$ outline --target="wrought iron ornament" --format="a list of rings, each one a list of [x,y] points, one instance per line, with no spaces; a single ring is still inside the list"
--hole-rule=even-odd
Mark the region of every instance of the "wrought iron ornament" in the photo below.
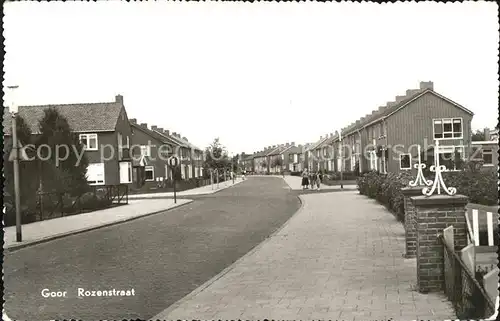
[[[435,176],[433,184],[431,188],[425,186],[422,190],[422,193],[426,196],[431,196],[437,189],[437,194],[441,194],[441,187],[449,196],[455,195],[457,191],[455,187],[446,187],[442,176],[442,172],[446,171],[446,166],[439,164],[439,152],[438,154],[439,147],[439,143],[436,139],[435,143],[434,154],[434,161],[435,165],[430,166],[430,171],[435,172]]]
[[[413,165],[415,166],[413,167],[417,169],[417,176],[415,180],[414,181],[410,181],[409,184],[411,187],[422,186],[428,186],[432,185],[433,181],[431,180],[427,180],[424,176],[423,171],[424,167],[425,169],[427,164],[421,163],[421,148],[419,144],[418,147],[418,164]]]

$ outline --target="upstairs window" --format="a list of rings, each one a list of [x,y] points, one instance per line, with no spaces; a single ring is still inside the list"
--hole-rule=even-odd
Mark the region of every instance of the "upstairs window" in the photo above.
[[[141,155],[144,156],[151,157],[151,149],[150,147],[152,146],[146,145],[142,145],[140,146],[141,150]]]
[[[482,158],[484,162],[484,165],[493,165],[493,150],[491,149],[483,149],[482,152]]]
[[[462,118],[445,118],[443,119],[437,119],[433,120],[433,124],[434,138],[437,139],[444,139],[463,138],[463,133]]]
[[[79,137],[80,142],[84,145],[85,150],[94,150],[94,151],[98,150],[98,141],[97,134],[80,134]]]

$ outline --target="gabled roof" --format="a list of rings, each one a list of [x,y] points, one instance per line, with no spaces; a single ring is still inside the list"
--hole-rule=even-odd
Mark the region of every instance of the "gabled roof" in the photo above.
[[[163,139],[167,140],[181,147],[183,147],[188,148],[189,146],[183,141],[172,135],[168,135],[164,133],[154,130],[153,132],[162,137],[163,137]]]
[[[174,136],[168,136],[171,137],[182,143],[183,145],[197,151],[203,151],[203,150],[196,146],[192,144],[188,141],[178,137]]]
[[[69,125],[73,132],[96,132],[115,131],[119,116],[124,104],[120,102],[106,102],[102,103],[91,103],[71,104],[49,105],[25,106],[19,106],[18,113],[26,122],[34,135],[39,133],[39,121],[44,117],[44,110],[50,108],[54,108],[63,116],[67,119]],[[10,126],[4,128],[5,134],[10,134]]]
[[[268,156],[279,155],[286,151],[287,150],[291,147],[291,145],[285,146],[287,145],[281,145],[279,146],[268,154],[266,155]]]
[[[360,119],[346,128],[342,129],[342,138],[373,123],[388,117],[408,105],[412,101],[428,93],[431,93],[438,97],[447,101],[462,110],[471,115],[473,115],[472,111],[471,111],[457,103],[445,97],[434,91],[432,82],[430,82],[431,88],[427,87],[429,83],[422,87],[422,82],[420,89],[413,89],[407,90],[406,94],[402,96],[397,96],[395,101],[388,102],[385,106],[381,107],[377,110],[373,111],[372,114]]]
[[[320,146],[321,144],[329,138],[329,136],[324,137],[320,138],[320,140],[316,141],[316,142],[309,145],[307,149],[309,152],[309,150],[313,150]]]
[[[132,128],[135,129],[139,130],[163,143],[167,143],[175,145],[179,145],[178,143],[159,133],[157,132],[141,126],[139,124],[131,123]]]
[[[287,150],[288,153],[293,154],[299,154],[303,152],[303,147],[301,148],[297,146],[293,145],[289,147],[291,148]]]

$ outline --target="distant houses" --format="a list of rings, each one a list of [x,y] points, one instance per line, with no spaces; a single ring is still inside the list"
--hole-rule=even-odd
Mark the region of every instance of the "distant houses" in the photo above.
[[[297,146],[293,143],[283,154],[284,162],[280,170],[297,172],[307,168],[312,171],[339,172],[340,170],[360,173],[366,171],[373,170],[385,173],[396,173],[415,170],[413,165],[418,161],[418,149],[417,144],[421,146],[421,158],[432,159],[434,152],[433,147],[436,139],[440,145],[438,152],[442,164],[446,164],[449,170],[455,170],[455,163],[450,161],[456,155],[464,160],[472,155],[472,146],[479,144],[471,141],[471,122],[474,114],[467,108],[435,91],[433,82],[420,82],[419,88],[407,90],[403,95],[399,95],[385,105],[381,106],[345,127],[340,132],[330,133],[322,136],[315,142]],[[269,147],[254,154],[253,166],[255,173],[277,173],[279,169],[269,167],[277,151],[275,146],[273,150]],[[489,162],[491,152],[495,151],[492,144],[482,143],[485,147],[485,158]],[[491,132],[490,137],[498,137],[498,130]],[[245,160],[248,165],[249,158]]]

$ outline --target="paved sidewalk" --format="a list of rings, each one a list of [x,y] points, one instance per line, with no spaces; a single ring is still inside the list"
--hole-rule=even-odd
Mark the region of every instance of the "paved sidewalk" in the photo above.
[[[220,182],[218,188],[216,183],[212,186],[213,185],[208,185],[180,192],[176,192],[177,196],[191,196],[211,194],[218,192],[225,189],[236,185],[244,181],[240,178],[236,178],[233,185],[232,180],[225,182]],[[174,198],[174,192],[166,192],[164,193],[156,193],[134,194],[130,194],[128,199],[144,199],[167,198]]]
[[[301,185],[302,181],[302,177],[296,176],[286,175],[284,178],[285,182],[289,185],[292,190],[301,190],[303,189]],[[341,190],[341,189],[340,185],[332,186],[321,184],[320,190]],[[343,188],[345,190],[357,190],[357,185],[344,185]],[[284,176],[280,176],[278,177],[282,177]]]
[[[4,249],[12,250],[57,238],[101,227],[126,221],[143,216],[166,210],[192,202],[192,200],[182,199],[177,200],[177,205],[173,200],[165,199],[163,200],[143,200],[129,201],[130,204],[97,211],[36,222],[22,225],[22,242],[16,242],[16,226],[12,226],[4,228]]]
[[[304,206],[284,226],[279,232],[269,238],[216,277],[152,319],[330,319],[353,320],[413,320],[418,319],[433,320],[456,319],[451,305],[442,293],[420,294],[414,290],[416,282],[416,260],[401,257],[405,250],[403,226],[381,206],[355,192],[302,195]]]

